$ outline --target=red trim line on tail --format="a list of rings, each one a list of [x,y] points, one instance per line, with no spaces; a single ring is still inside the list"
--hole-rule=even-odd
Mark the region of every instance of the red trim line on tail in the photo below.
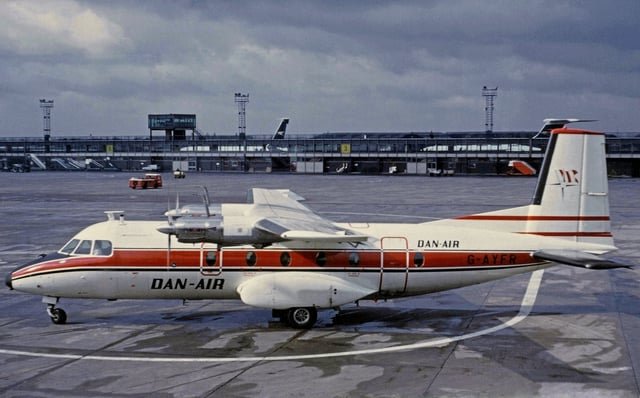
[[[519,216],[497,215],[469,215],[467,216],[456,217],[459,220],[473,220],[496,221],[610,221],[610,216]]]
[[[611,232],[520,232],[520,234],[525,234],[545,236],[568,237],[611,237],[613,236]]]
[[[560,128],[559,129],[555,129],[551,131],[551,134],[563,134],[582,135],[604,135],[604,133],[585,130],[576,129]]]

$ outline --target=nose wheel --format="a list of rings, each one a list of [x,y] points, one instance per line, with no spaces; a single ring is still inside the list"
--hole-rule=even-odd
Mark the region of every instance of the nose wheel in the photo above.
[[[47,312],[50,317],[52,322],[55,324],[65,324],[67,319],[67,315],[65,311],[64,310],[60,308],[56,308],[54,304],[49,304],[47,307]]]

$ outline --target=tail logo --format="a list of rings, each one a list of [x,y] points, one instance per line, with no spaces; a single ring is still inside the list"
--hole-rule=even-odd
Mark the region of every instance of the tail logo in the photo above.
[[[571,186],[576,186],[579,184],[578,171],[574,169],[570,170],[562,169],[556,169],[556,175],[557,183],[551,185],[559,185],[563,188]]]

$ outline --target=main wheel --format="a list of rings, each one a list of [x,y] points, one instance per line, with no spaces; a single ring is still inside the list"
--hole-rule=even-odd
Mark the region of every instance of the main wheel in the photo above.
[[[53,308],[51,311],[51,319],[54,324],[65,324],[67,319],[67,317],[66,313],[63,309],[59,308]]]
[[[295,328],[300,329],[310,329],[315,323],[317,319],[317,310],[313,307],[300,307],[296,308],[292,308],[288,310],[288,321],[289,325]]]

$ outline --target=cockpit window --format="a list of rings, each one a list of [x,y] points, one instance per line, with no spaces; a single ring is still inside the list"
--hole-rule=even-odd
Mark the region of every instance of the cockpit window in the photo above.
[[[90,254],[91,252],[92,241],[88,240],[83,240],[80,244],[76,249],[74,253],[75,254]]]
[[[89,255],[89,254],[97,256],[110,256],[113,250],[111,241],[107,240],[94,240],[96,241],[86,240],[72,239],[58,252],[69,255]]]
[[[66,254],[70,254],[78,245],[80,241],[77,239],[73,239],[67,243],[60,251],[60,253]]]
[[[107,256],[111,255],[112,249],[112,245],[110,241],[106,240],[96,240],[94,244],[93,251],[93,255],[103,256]]]

